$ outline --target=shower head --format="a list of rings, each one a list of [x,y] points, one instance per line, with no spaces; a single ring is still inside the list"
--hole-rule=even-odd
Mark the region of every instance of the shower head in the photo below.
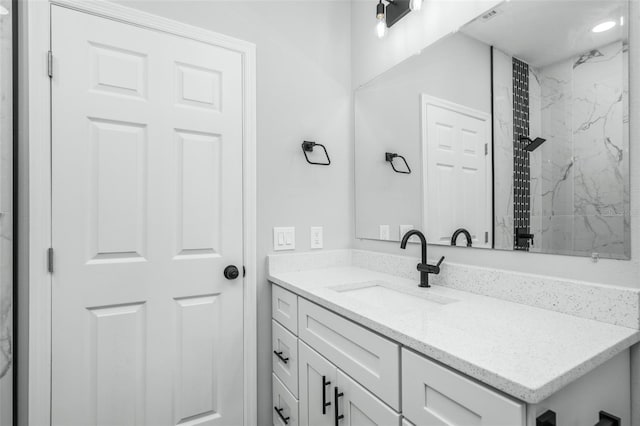
[[[528,142],[528,143],[524,148],[525,151],[532,152],[536,149],[546,141],[546,139],[538,137],[533,140],[532,141],[529,137],[523,136],[521,136],[520,139],[521,142]]]

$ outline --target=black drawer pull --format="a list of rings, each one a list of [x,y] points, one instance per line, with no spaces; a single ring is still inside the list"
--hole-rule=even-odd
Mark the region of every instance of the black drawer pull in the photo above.
[[[344,393],[340,392],[339,393],[338,387],[334,387],[334,400],[335,404],[334,409],[335,422],[335,426],[339,426],[339,421],[344,418],[344,414],[339,414],[339,408],[338,399],[344,395]]]
[[[289,360],[288,356],[287,358],[283,357],[283,351],[277,351],[273,350],[274,354],[284,363],[287,364]]]
[[[288,419],[289,421],[290,417],[284,417],[282,413],[282,411],[285,409],[281,408],[278,408],[274,406],[274,409],[280,418],[284,423],[286,426],[288,423]]]
[[[326,413],[326,407],[331,405],[331,402],[327,402],[326,399],[326,387],[331,384],[331,382],[326,380],[326,376],[322,376],[322,414],[325,415]]]

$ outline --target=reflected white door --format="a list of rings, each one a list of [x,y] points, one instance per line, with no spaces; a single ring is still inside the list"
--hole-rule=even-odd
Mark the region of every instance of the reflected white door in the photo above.
[[[473,247],[491,247],[492,239],[492,188],[491,137],[490,118],[488,114],[432,97],[423,95],[422,99],[423,147],[423,165],[425,214],[424,223],[429,243],[449,245],[453,233],[459,228],[465,228],[471,233]],[[467,245],[464,236],[459,236],[458,245]]]
[[[52,423],[58,425],[242,425],[243,387],[243,340],[242,277],[232,281],[223,278],[223,270],[229,263],[242,268],[242,60],[239,53],[214,46],[52,5],[52,46],[55,73],[52,82],[52,198],[55,269],[53,276],[52,373]]]

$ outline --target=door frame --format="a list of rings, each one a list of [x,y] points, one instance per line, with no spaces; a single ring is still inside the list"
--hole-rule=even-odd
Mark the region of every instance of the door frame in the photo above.
[[[14,396],[18,401],[18,418],[20,424],[51,425],[51,376],[52,276],[47,269],[47,251],[52,242],[51,180],[51,80],[48,75],[48,54],[51,44],[51,6],[58,6],[222,47],[240,53],[243,65],[243,260],[247,268],[243,283],[243,340],[244,344],[243,421],[245,426],[257,424],[257,319],[256,194],[256,46],[251,43],[103,0],[25,0],[19,2],[19,63],[20,75],[24,76],[19,87],[20,135],[18,201],[20,212],[20,239],[18,243],[19,281],[19,337],[18,349],[20,369],[18,375],[18,391]],[[56,71],[54,51],[53,76]]]
[[[485,180],[487,187],[487,205],[489,209],[487,222],[488,220],[489,242],[474,247],[490,248],[493,247],[493,224],[494,220],[493,193],[493,139],[491,121],[491,114],[446,100],[422,93],[420,97],[420,109],[421,141],[420,147],[422,154],[422,218],[423,228],[428,232],[427,228],[428,220],[428,210],[427,203],[429,202],[428,191],[428,159],[427,134],[428,136],[427,115],[427,111],[429,105],[453,111],[461,114],[466,115],[484,122],[485,128],[487,132],[487,152],[486,156],[489,162],[486,172]]]

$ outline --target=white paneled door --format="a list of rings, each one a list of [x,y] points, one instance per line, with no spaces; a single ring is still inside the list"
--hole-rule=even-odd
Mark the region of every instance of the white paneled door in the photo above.
[[[422,108],[424,183],[425,225],[429,243],[449,245],[453,233],[460,228],[465,228],[471,234],[473,247],[491,247],[493,214],[492,201],[492,168],[490,116],[488,114],[432,97],[423,95]],[[466,240],[461,235],[457,245],[466,245]]]
[[[56,425],[241,425],[243,420],[242,151],[242,59],[240,53],[192,40],[52,5],[52,219],[54,258],[52,317],[52,423]],[[237,280],[224,279],[223,270],[227,265],[237,265],[241,274]]]

